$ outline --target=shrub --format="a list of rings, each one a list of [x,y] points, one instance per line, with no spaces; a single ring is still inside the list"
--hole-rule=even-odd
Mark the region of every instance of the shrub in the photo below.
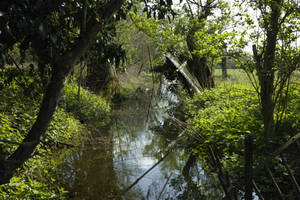
[[[78,96],[77,93],[78,89],[75,83],[70,83],[65,86],[65,94],[66,110],[69,112],[73,113],[80,121],[85,123],[90,122],[100,123],[106,118],[107,114],[110,110],[110,107],[106,100],[100,96],[93,94],[86,90],[82,88],[81,89],[80,96],[80,100],[78,100]]]
[[[192,99],[188,100],[187,110],[189,114],[189,123],[191,123],[193,127],[193,136],[202,137],[205,143],[214,146],[223,156],[228,153],[239,152],[241,148],[240,145],[243,144],[244,133],[251,133],[259,136],[262,132],[262,124],[259,109],[258,99],[255,91],[249,89],[243,86],[233,86],[235,87],[218,88],[207,90],[201,93],[199,93]],[[197,152],[200,150],[196,148],[192,151]]]
[[[50,191],[49,190],[46,184],[33,180],[32,181],[29,177],[27,181],[19,177],[13,177],[10,181],[10,183],[5,185],[0,186],[0,199],[6,199],[15,200],[24,199],[22,200],[40,199],[49,200],[66,199],[66,195],[67,193],[63,188],[57,187],[57,191],[56,192]]]
[[[78,144],[83,134],[87,132],[85,125],[81,124],[79,120],[75,119],[70,113],[66,113],[63,109],[58,108],[55,113],[48,129],[40,144],[33,155],[23,166],[21,170],[17,172],[15,176],[11,179],[10,183],[0,186],[0,199],[62,199],[67,194],[63,189],[59,187],[53,178],[58,172],[58,167],[63,160],[63,156],[65,152],[59,150],[58,145],[67,144],[74,145]],[[41,95],[33,97],[30,95],[25,95],[24,85],[23,81],[30,79],[30,77],[21,78],[22,77],[16,76],[9,82],[5,83],[0,91],[0,151],[1,157],[8,157],[18,146],[4,141],[21,142],[32,126],[38,113]],[[32,88],[32,92],[37,92],[39,95],[40,86],[35,84]]]
[[[244,169],[244,133],[251,133],[254,137],[254,147],[253,152],[254,164],[254,168],[262,161],[266,158],[268,152],[272,152],[281,145],[289,138],[300,131],[300,92],[299,88],[292,85],[288,94],[287,99],[289,100],[284,114],[279,113],[282,108],[276,107],[275,120],[278,121],[282,115],[281,123],[276,128],[276,135],[266,139],[263,135],[263,125],[258,96],[254,91],[244,86],[236,86],[210,89],[196,95],[193,99],[188,100],[187,108],[188,118],[188,122],[191,124],[189,137],[198,139],[189,150],[193,153],[198,156],[204,168],[210,171],[212,166],[207,164],[210,160],[207,155],[207,143],[211,146],[220,160],[224,169],[228,172],[232,182],[238,185],[243,185]],[[272,167],[279,177],[277,181],[281,188],[292,191],[291,185],[287,184],[288,177],[284,175],[284,167],[280,161],[282,159],[277,157],[272,160]],[[260,186],[264,194],[270,197],[274,194],[274,188],[267,187],[272,184],[270,179],[262,169],[256,177],[256,181]],[[281,102],[281,107],[284,102]]]

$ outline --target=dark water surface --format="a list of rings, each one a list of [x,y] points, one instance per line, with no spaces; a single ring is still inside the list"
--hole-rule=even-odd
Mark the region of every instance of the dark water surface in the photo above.
[[[153,127],[163,125],[168,116],[167,111],[170,107],[178,102],[176,95],[163,88],[160,95],[157,95],[153,99],[151,91],[143,93],[124,102],[119,108],[114,111],[111,123],[107,126],[100,129],[87,138],[83,145],[69,156],[65,162],[64,167],[63,178],[68,190],[71,192],[72,199],[90,199],[94,200],[111,199],[159,199],[177,199],[185,192],[186,184],[183,180],[181,173],[187,159],[182,150],[178,150],[172,153],[161,163],[142,179],[130,190],[123,197],[117,196],[160,159],[165,154],[165,150],[171,140],[153,130]],[[199,184],[207,179],[203,173],[198,171],[195,182]],[[197,170],[202,169],[198,165]],[[178,134],[169,132],[171,135]]]

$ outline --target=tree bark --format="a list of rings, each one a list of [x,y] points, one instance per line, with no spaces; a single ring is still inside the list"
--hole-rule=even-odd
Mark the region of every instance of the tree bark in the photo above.
[[[209,89],[214,87],[214,81],[211,70],[207,64],[207,59],[204,57],[200,57],[202,56],[192,53],[198,48],[194,45],[196,44],[194,36],[196,32],[202,28],[199,24],[194,24],[192,28],[190,29],[186,39],[188,48],[190,52],[192,55],[192,59],[187,62],[190,73],[194,74],[194,75],[198,80],[203,90],[204,89]]]
[[[97,93],[103,92],[104,96],[108,97],[111,99],[119,95],[120,91],[119,86],[119,84],[115,68],[112,64],[109,63],[105,60],[103,60],[99,62],[93,62],[87,65],[87,71],[86,84],[89,89],[95,93],[99,94]]]
[[[17,168],[21,167],[24,162],[29,159],[45,133],[51,121],[51,119],[56,109],[59,98],[61,96],[65,83],[66,78],[70,72],[75,61],[84,55],[84,54],[96,37],[101,28],[100,20],[92,20],[88,27],[91,27],[75,44],[72,49],[62,54],[56,56],[52,66],[54,70],[49,84],[44,95],[36,121],[19,147],[6,159],[1,159],[0,170],[0,185],[3,184],[8,183],[13,174]],[[115,11],[119,10],[124,0],[111,0],[103,6],[103,11],[99,17],[100,17],[102,21],[112,16]]]
[[[224,80],[228,77],[227,70],[227,58],[225,57],[223,57],[221,62],[222,74],[222,79]]]
[[[261,105],[261,110],[263,117],[264,126],[264,130],[265,136],[270,136],[274,134],[275,130],[274,116],[274,112],[275,104],[273,99],[274,91],[274,71],[275,49],[280,25],[279,21],[281,10],[281,0],[276,0],[271,2],[271,13],[270,18],[268,22],[266,20],[266,27],[265,25],[266,33],[266,46],[264,54],[261,65],[258,56],[255,56],[255,59],[258,64],[257,65],[258,76],[261,89],[260,93]]]

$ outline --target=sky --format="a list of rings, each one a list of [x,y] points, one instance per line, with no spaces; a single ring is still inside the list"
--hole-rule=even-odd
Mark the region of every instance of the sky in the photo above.
[[[252,9],[254,8],[248,7],[245,3],[242,12],[246,13],[250,16],[254,23],[255,28],[254,29],[250,29],[246,26],[238,25],[240,26],[234,27],[235,31],[242,31],[246,30],[248,35],[255,33],[262,32],[262,29],[259,27],[258,20],[260,20],[260,12],[261,11],[257,10]],[[251,40],[249,36],[248,37],[249,42],[245,49],[246,52],[251,53],[252,53],[252,44],[257,44],[255,45],[261,44],[261,41],[253,40],[252,38]],[[237,8],[233,7],[234,0],[224,0],[229,3],[229,6],[233,15],[237,14],[237,13],[241,12],[241,10]],[[181,9],[182,7],[186,2],[187,1],[183,0],[181,4],[180,5],[180,0],[175,0],[173,1],[174,5],[174,9]],[[299,33],[297,32],[296,31],[296,35],[298,35],[298,39],[292,45],[298,48],[300,47],[300,22],[299,23]],[[217,10],[213,13],[217,16],[221,14]],[[299,4],[298,0],[294,0],[298,6]],[[194,8],[196,11],[196,9],[195,5],[192,9]],[[263,35],[262,34],[261,40],[263,39]],[[233,29],[229,29],[228,31],[232,30],[233,32]],[[206,1],[201,1],[204,2]]]

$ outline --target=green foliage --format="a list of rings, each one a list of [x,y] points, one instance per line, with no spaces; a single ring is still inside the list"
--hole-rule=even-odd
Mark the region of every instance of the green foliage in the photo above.
[[[235,86],[231,87],[217,88],[205,91],[196,95],[192,100],[188,100],[188,104],[187,108],[190,116],[190,122],[193,126],[194,132],[192,133],[204,138],[204,143],[212,145],[219,151],[221,155],[230,154],[234,152],[239,152],[243,143],[244,133],[251,133],[258,136],[262,133],[262,126],[257,96],[254,91],[242,86]],[[192,150],[196,153],[203,150],[203,146],[199,145],[202,150],[196,149]]]
[[[188,100],[187,109],[189,117],[189,123],[191,123],[193,128],[191,135],[202,138],[205,144],[210,144],[216,148],[222,156],[230,155],[240,153],[243,147],[244,134],[249,133],[253,134],[255,137],[258,145],[256,148],[258,151],[267,148],[262,136],[263,126],[258,96],[255,91],[249,88],[249,86],[235,86],[219,87],[196,94],[194,98]],[[298,83],[291,86],[290,91],[287,97],[289,102],[281,102],[288,105],[284,113],[278,112],[275,120],[281,120],[278,127],[277,133],[277,137],[270,139],[274,143],[280,144],[285,137],[289,137],[300,131],[300,92],[298,87]],[[197,153],[203,151],[205,145],[198,145],[203,150],[196,149],[192,150]]]
[[[300,97],[299,82],[291,83],[289,89],[289,93],[283,92],[287,95],[283,99],[288,100],[279,104],[286,107],[283,114],[281,108],[278,108],[274,119],[279,122],[276,131],[276,137],[269,138],[267,143],[263,135],[263,122],[257,93],[248,86],[227,86],[211,89],[195,95],[193,99],[189,99],[186,106],[188,115],[188,121],[191,125],[189,138],[197,138],[197,143],[189,149],[193,154],[197,155],[204,168],[210,171],[214,171],[211,167],[207,152],[207,145],[211,146],[220,160],[224,169],[229,172],[232,182],[242,185],[244,173],[244,139],[245,134],[250,133],[254,136],[254,142],[255,146],[253,154],[254,162],[254,168],[265,160],[268,152],[272,152],[287,141],[291,137],[300,131]],[[271,167],[276,169],[276,176],[279,177],[278,182],[282,187],[286,187],[285,176],[282,176],[284,168],[279,158],[273,158]],[[269,177],[266,177],[264,171],[256,179],[258,183],[264,186],[271,184]],[[262,191],[272,196],[275,188],[263,187]]]
[[[25,200],[38,199],[51,200],[66,199],[66,196],[64,196],[68,193],[62,188],[57,187],[57,192],[51,191],[47,188],[47,185],[29,178],[28,179],[27,181],[19,177],[13,177],[10,181],[10,183],[5,185],[0,186],[0,199],[6,200],[4,199],[17,200],[21,199]]]
[[[291,84],[288,95],[284,94],[284,96],[279,104],[276,110],[275,120],[279,123],[277,133],[280,135],[286,134],[291,136],[299,132],[300,132],[300,83],[299,81]],[[282,109],[282,107],[286,107],[286,109]]]
[[[83,134],[87,133],[86,127],[82,124],[70,113],[65,112],[62,108],[58,108],[55,113],[48,129],[43,137],[41,143],[36,150],[33,157],[29,159],[11,180],[9,184],[6,184],[0,187],[0,199],[64,199],[67,193],[57,183],[53,177],[57,176],[60,172],[58,167],[64,159],[64,155],[69,151],[61,151],[62,148],[78,144],[82,138]],[[3,82],[3,87],[0,91],[0,151],[1,157],[6,157],[12,153],[18,145],[9,142],[21,143],[24,138],[33,124],[36,118],[39,109],[39,105],[41,98],[40,94],[41,86],[38,81],[32,81],[35,79],[26,72],[23,74],[19,73],[14,69],[10,69],[5,72],[6,77],[12,77],[9,81]],[[31,93],[26,93],[27,84],[31,85]],[[35,94],[34,99],[31,94]]]
[[[130,15],[132,21],[138,29],[142,31],[157,45],[158,49],[159,55],[165,55],[166,52],[170,52],[182,59],[181,61],[190,59],[194,54],[198,57],[205,58],[208,66],[212,67],[220,63],[224,56],[231,56],[240,54],[239,50],[247,45],[244,38],[246,31],[242,32],[238,37],[235,29],[227,28],[230,26],[235,26],[235,22],[228,7],[228,3],[223,1],[211,1],[212,6],[210,7],[203,2],[206,6],[200,6],[202,3],[193,4],[194,9],[190,10],[187,4],[191,3],[184,3],[184,10],[177,10],[177,15],[171,20],[162,19],[158,20],[152,17],[147,18],[145,13],[139,13],[131,12]],[[221,15],[213,15],[213,12],[221,13]],[[160,60],[156,63],[160,63],[164,58],[160,56]],[[204,17],[209,12],[208,16]]]
[[[168,22],[169,21],[164,19],[158,20],[154,18],[146,18],[145,14],[141,15],[137,13],[131,12],[130,15],[132,21],[138,29],[142,31],[154,41],[158,47],[158,51],[162,55],[169,50],[175,51],[179,54],[184,54],[188,51],[187,46],[185,40],[185,35],[180,34],[180,27],[183,27],[183,23],[186,24],[185,20],[173,20],[172,24]]]
[[[75,83],[71,83],[65,86],[65,92],[66,110],[69,112],[73,113],[80,121],[85,123],[88,122],[101,123],[107,117],[107,113],[110,111],[110,107],[106,100],[100,96],[98,96],[89,92],[89,91],[82,88],[80,92],[80,98],[78,101],[78,89]]]
[[[0,122],[1,126],[0,131],[0,140],[7,140],[15,142],[21,142],[27,132],[32,125],[36,115],[38,111],[38,104],[40,100],[41,96],[37,95],[41,89],[39,82],[35,78],[34,73],[27,70],[21,71],[15,68],[3,70],[1,74],[3,78],[2,87],[0,94]],[[6,155],[14,150],[15,150],[16,146],[8,143],[3,143],[5,144],[1,145],[0,153]]]

